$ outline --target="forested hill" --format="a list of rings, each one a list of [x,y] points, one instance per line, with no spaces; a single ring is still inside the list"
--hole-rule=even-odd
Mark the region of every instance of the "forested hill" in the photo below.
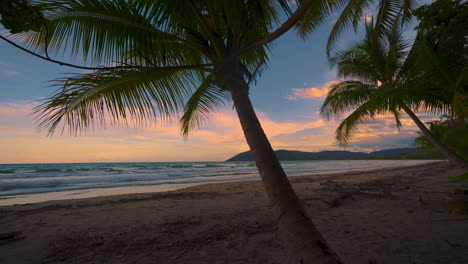
[[[390,149],[377,151],[369,153],[345,151],[331,151],[311,152],[280,150],[274,151],[280,160],[333,160],[356,159],[422,159],[426,158],[428,159],[432,158],[436,159],[442,157],[438,155],[425,155],[414,148],[399,148],[395,149]],[[253,161],[250,151],[246,151],[238,154],[227,160],[228,161]]]

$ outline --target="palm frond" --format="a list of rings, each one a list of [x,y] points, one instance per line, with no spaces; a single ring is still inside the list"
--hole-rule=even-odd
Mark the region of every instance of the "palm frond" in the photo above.
[[[192,83],[196,80],[196,76],[187,71],[166,71],[156,72],[149,70],[116,70],[84,74],[80,74],[73,77],[57,80],[55,84],[59,88],[56,93],[36,108],[35,112],[40,128],[48,129],[49,134],[53,134],[62,123],[62,133],[66,126],[72,134],[78,135],[86,129],[91,128],[106,126],[106,120],[110,120],[112,126],[120,121],[128,122],[129,121],[138,124],[158,118],[162,120],[169,120],[175,117],[182,109],[185,101],[192,89]]]
[[[358,24],[362,18],[364,12],[371,4],[373,0],[349,0],[348,4],[344,8],[334,25],[327,41],[327,55],[330,56],[331,51],[339,37],[342,33],[352,25],[356,32]]]
[[[376,17],[376,25],[375,29],[378,36],[387,32],[395,25],[398,18],[402,9],[402,0],[379,0],[378,11]]]
[[[376,1],[378,3],[375,27],[378,37],[380,38],[393,27],[395,22],[400,15],[400,23],[405,24],[411,21],[413,11],[417,5],[417,0],[384,0],[380,1],[366,0],[349,0],[347,5],[345,6],[333,28],[329,36],[327,43],[327,55],[330,56],[336,42],[341,34],[351,26],[353,26],[354,30],[356,31],[359,24],[363,19],[364,12],[373,6]]]
[[[337,71],[337,77],[341,79],[350,79],[357,80],[362,82],[369,83],[376,82],[376,80],[381,80],[383,76],[382,77],[378,70],[378,66],[371,56],[369,56],[367,47],[362,43],[358,43],[356,46],[348,50],[336,52],[334,56],[330,60],[331,66],[336,65]]]
[[[333,118],[338,119],[344,114],[349,111],[351,111],[363,104],[368,102],[372,96],[374,92],[376,87],[373,85],[365,84],[361,82],[357,81],[342,81],[332,85],[330,90],[325,100],[320,109],[320,113],[324,118],[329,119]]]
[[[57,7],[45,14],[48,21],[47,27],[40,31],[27,33],[22,36],[31,47],[43,49],[46,41],[45,37],[48,32],[48,47],[57,54],[69,50],[71,55],[75,57],[81,55],[86,62],[89,58],[93,64],[109,65],[125,56],[125,52],[131,49],[138,50],[146,54],[156,50],[169,50],[173,47],[179,47],[184,40],[179,36],[159,24],[161,24],[151,11],[152,7],[147,1],[126,0],[108,1],[76,0],[65,0],[61,1],[49,1],[51,6]],[[189,44],[185,43],[186,50]]]
[[[371,119],[377,114],[374,107],[368,102],[363,104],[358,107],[350,114],[344,119],[342,121],[335,131],[335,135],[336,139],[340,146],[346,146],[350,139],[352,135],[359,127],[364,124],[364,121]]]
[[[184,108],[184,113],[180,120],[182,134],[185,136],[188,136],[189,132],[196,128],[202,126],[204,122],[208,119],[213,111],[217,110],[224,105],[224,102],[227,98],[227,93],[216,87],[215,82],[215,77],[212,75],[210,75],[203,80],[203,81],[196,91],[195,91],[187,102]]]
[[[295,28],[303,39],[307,38],[313,31],[323,23],[325,19],[326,19],[332,14],[346,3],[346,0],[324,0],[320,1],[315,1],[302,18],[296,23]]]
[[[271,34],[286,16],[290,22],[301,16],[291,11],[289,0],[231,1],[207,0],[194,1],[178,0],[56,0],[42,0],[48,23],[39,33],[28,33],[19,37],[32,47],[43,51],[46,46],[52,52],[84,58],[84,62],[100,66],[113,64],[134,66],[136,68],[124,70],[108,69],[57,80],[56,84],[60,89],[36,109],[39,128],[48,128],[50,134],[62,125],[62,132],[67,126],[71,133],[77,134],[89,127],[105,126],[109,119],[112,126],[120,120],[139,122],[157,119],[170,119],[185,109],[185,113],[180,121],[185,135],[204,121],[210,111],[214,110],[222,104],[224,92],[215,87],[222,85],[221,75],[218,71],[226,62],[231,63],[233,59],[239,64],[240,74],[247,83],[266,67],[270,50],[267,42],[259,46],[255,44]],[[188,65],[204,65],[203,69],[183,67]],[[243,52],[239,51],[252,45],[256,48]],[[218,75],[214,81],[207,74]],[[159,70],[170,65],[171,70]],[[299,14],[308,9],[304,5]],[[154,70],[140,67],[152,66]],[[330,11],[323,6],[324,13]]]

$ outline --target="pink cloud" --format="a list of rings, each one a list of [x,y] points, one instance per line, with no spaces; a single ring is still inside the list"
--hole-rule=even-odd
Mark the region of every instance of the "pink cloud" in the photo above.
[[[366,9],[365,11],[364,9],[364,14],[362,15],[362,19],[366,21],[365,22],[369,23],[370,22],[373,20],[374,14],[372,11]]]
[[[65,131],[64,135],[57,134],[48,138],[42,133],[37,132],[32,118],[28,115],[34,106],[20,103],[0,103],[0,163],[27,162],[88,162],[111,161],[168,161],[223,160],[248,149],[238,118],[234,110],[226,108],[213,114],[204,126],[192,132],[186,141],[182,136],[177,122],[164,126],[159,123],[153,123],[145,126],[133,127],[118,126],[95,130],[78,137],[69,136]],[[334,144],[334,132],[339,122],[326,122],[316,116],[299,120],[294,119],[281,121],[275,120],[267,114],[257,111],[259,118],[265,132],[271,141],[273,148],[309,151],[339,148]],[[397,137],[397,131],[393,123],[393,117],[389,115],[376,117],[376,122],[362,127],[356,131],[353,140],[371,140],[379,141],[379,137],[391,134]],[[417,129],[406,116],[401,117],[406,129]]]
[[[18,114],[25,115],[27,115],[33,112],[34,107],[37,106],[37,103],[29,102],[19,102],[15,103],[1,103],[0,106],[0,115],[5,116],[14,116]]]
[[[330,88],[333,84],[337,83],[337,81],[332,81],[325,83],[322,87],[318,88],[313,87],[311,88],[306,88],[300,89],[292,88],[292,95],[288,95],[285,99],[292,100],[304,99],[315,98],[325,98],[329,92]]]
[[[34,124],[34,120],[28,114],[32,111],[33,105],[27,105],[20,103],[0,103],[0,145],[4,146],[0,151],[0,163],[21,162],[68,162],[129,161],[172,161],[195,160],[222,160],[248,149],[238,118],[234,110],[227,108],[213,114],[204,126],[192,132],[186,141],[182,136],[177,122],[164,126],[159,123],[153,123],[137,127],[117,126],[104,129],[97,128],[78,137],[68,135],[66,129],[62,136],[59,131],[51,137],[47,138],[44,133],[38,133]],[[266,134],[270,137],[280,134],[288,134],[308,128],[326,125],[323,120],[314,118],[307,121],[276,121],[272,119],[265,113],[257,112]],[[303,145],[281,140],[272,140],[273,146],[296,145]],[[68,151],[73,148],[73,152]]]

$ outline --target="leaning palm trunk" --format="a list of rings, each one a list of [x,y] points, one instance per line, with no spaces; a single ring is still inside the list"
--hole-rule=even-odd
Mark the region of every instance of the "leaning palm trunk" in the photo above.
[[[435,147],[438,151],[442,153],[449,161],[451,163],[456,166],[461,168],[468,169],[468,162],[449,149],[435,138],[430,131],[420,120],[408,106],[401,104],[403,109],[410,117],[416,124],[422,132]]]
[[[341,263],[337,255],[333,252],[308,216],[304,208],[301,204],[275,154],[265,134],[255,113],[248,94],[248,85],[243,78],[228,78],[226,86],[231,95],[247,142],[249,146],[263,183],[265,189],[272,206],[273,214],[278,224],[284,245],[288,248],[290,258],[289,263],[312,263],[316,264],[321,263]]]

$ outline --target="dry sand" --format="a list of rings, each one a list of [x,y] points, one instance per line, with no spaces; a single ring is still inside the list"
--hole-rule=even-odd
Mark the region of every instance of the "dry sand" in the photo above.
[[[135,194],[49,202],[28,205],[0,207],[0,233],[21,231],[24,236],[0,242],[0,264],[40,263],[238,263],[283,263],[285,257],[261,182],[255,181],[240,182],[208,184],[166,193]],[[314,221],[331,245],[339,254],[345,263],[468,263],[468,215],[449,211],[445,197],[455,189],[468,189],[468,181],[461,181],[450,178],[462,173],[443,162],[418,166],[324,175],[291,177],[294,187]]]

